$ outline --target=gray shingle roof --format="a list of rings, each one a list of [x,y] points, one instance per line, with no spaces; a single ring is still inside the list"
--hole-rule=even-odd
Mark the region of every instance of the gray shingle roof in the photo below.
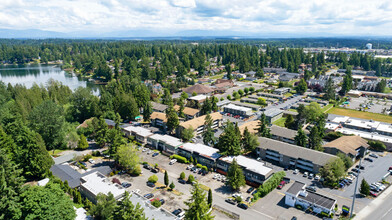
[[[290,129],[274,125],[273,124],[270,128],[272,136],[273,135],[277,135],[275,136],[283,137],[289,139],[294,139],[297,134],[297,131],[295,130]]]
[[[155,102],[151,102],[152,108],[152,109],[156,111],[163,112],[168,108],[168,106],[160,103]]]
[[[317,164],[321,166],[323,166],[332,158],[337,158],[336,156],[332,155],[322,152],[302,147],[275,140],[263,137],[259,137],[259,144],[260,142],[259,148],[273,150],[280,153],[280,154],[288,156],[294,158],[301,158],[305,160],[311,161],[314,163],[312,164]]]
[[[292,195],[297,195],[299,191],[301,191],[305,185],[305,184],[301,182],[295,181],[291,187],[287,190],[287,193],[294,194]]]

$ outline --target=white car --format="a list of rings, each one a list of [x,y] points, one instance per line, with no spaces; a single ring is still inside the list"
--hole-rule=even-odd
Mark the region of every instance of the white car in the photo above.
[[[303,177],[307,178],[306,177],[308,176],[308,172],[304,172]]]
[[[147,148],[143,148],[142,152],[144,152],[148,150]]]
[[[318,181],[319,179],[320,181],[320,176],[318,175],[317,174],[314,178],[314,180]]]
[[[189,165],[188,165],[186,169],[189,170],[193,168],[195,166],[191,164]]]
[[[313,173],[310,173],[308,177],[309,179],[313,179],[314,175]]]
[[[169,163],[170,165],[174,165],[172,164],[176,163],[177,160],[176,159],[172,159]]]
[[[261,158],[259,157],[258,156],[257,161],[261,161]]]
[[[293,174],[298,174],[299,170],[297,169],[296,168],[293,172]]]
[[[92,164],[96,163],[95,162],[94,160],[90,158],[88,161]]]

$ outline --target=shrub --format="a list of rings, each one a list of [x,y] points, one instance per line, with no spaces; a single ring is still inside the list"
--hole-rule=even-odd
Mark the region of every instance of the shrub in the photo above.
[[[238,195],[235,199],[238,203],[242,202],[242,198],[239,196]]]
[[[141,164],[145,165],[149,163],[148,162],[145,161]]]
[[[323,211],[318,214],[322,217],[327,217],[328,219],[329,215],[329,214]]]
[[[255,199],[257,194],[257,198],[261,198],[265,196],[279,185],[283,178],[286,174],[284,171],[281,171],[274,174],[259,187],[257,192],[254,197],[255,197]]]
[[[97,156],[101,156],[101,152],[99,151],[93,151],[92,154],[92,156],[99,157]]]
[[[185,179],[186,176],[184,172],[183,171],[180,175],[180,179]]]
[[[385,151],[386,149],[385,143],[384,145],[381,141],[376,140],[378,141],[369,141],[368,143],[370,146],[370,148],[378,151]]]
[[[188,160],[184,157],[177,155],[173,154],[175,155],[171,155],[170,158],[171,159],[175,159],[178,161],[176,162],[184,163],[188,163]]]
[[[303,210],[303,207],[302,206],[297,204],[298,205],[295,205],[296,208],[300,210]]]
[[[202,165],[201,164],[197,164],[196,167],[201,169],[202,167]]]
[[[208,168],[206,166],[202,166],[202,170],[206,171],[207,172],[208,172]]]
[[[155,175],[153,175],[148,178],[148,182],[156,183],[158,181],[158,177]]]
[[[130,173],[132,176],[139,176],[141,173],[142,172],[140,166],[138,166],[134,168]]]
[[[110,177],[115,175],[114,174],[113,172],[112,172],[111,171],[109,175]]]
[[[162,205],[160,201],[158,199],[154,199],[151,203],[151,205],[152,205],[157,208],[158,208]]]
[[[85,156],[84,154],[83,161],[86,162],[93,157],[92,156],[91,154],[86,154]]]
[[[154,166],[154,168],[158,168],[159,164],[158,166],[157,162]]]
[[[194,176],[191,174],[190,174],[188,178],[187,182],[190,183],[194,182],[195,180]]]

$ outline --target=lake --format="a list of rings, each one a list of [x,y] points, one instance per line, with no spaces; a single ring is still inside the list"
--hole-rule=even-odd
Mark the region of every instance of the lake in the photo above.
[[[58,81],[74,90],[79,87],[87,87],[92,89],[95,95],[99,94],[98,84],[97,86],[92,82],[87,81],[72,75],[71,73],[68,73],[61,69],[59,65],[53,65],[35,64],[33,65],[10,65],[0,66],[0,81],[3,81],[6,85],[11,82],[11,85],[22,84],[29,88],[35,83],[39,85],[43,85],[45,86],[49,79],[53,79]]]

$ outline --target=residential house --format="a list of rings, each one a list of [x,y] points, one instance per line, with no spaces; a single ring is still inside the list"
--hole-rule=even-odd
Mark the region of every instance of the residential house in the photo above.
[[[160,128],[165,131],[166,131],[167,127],[166,128],[167,118],[165,113],[158,112],[154,112],[150,115],[150,119],[152,126]]]
[[[207,86],[200,84],[196,84],[190,87],[185,88],[182,90],[190,96],[195,93],[199,95],[211,95],[214,90],[211,88]]]
[[[165,113],[167,108],[168,108],[168,105],[166,105],[159,103],[155,102],[151,102],[152,108],[154,112],[158,112]]]
[[[190,120],[199,116],[200,114],[200,110],[192,108],[186,107],[184,107],[183,112],[185,116],[185,120]],[[179,105],[175,105],[174,108],[178,113],[180,109],[180,106]]]

